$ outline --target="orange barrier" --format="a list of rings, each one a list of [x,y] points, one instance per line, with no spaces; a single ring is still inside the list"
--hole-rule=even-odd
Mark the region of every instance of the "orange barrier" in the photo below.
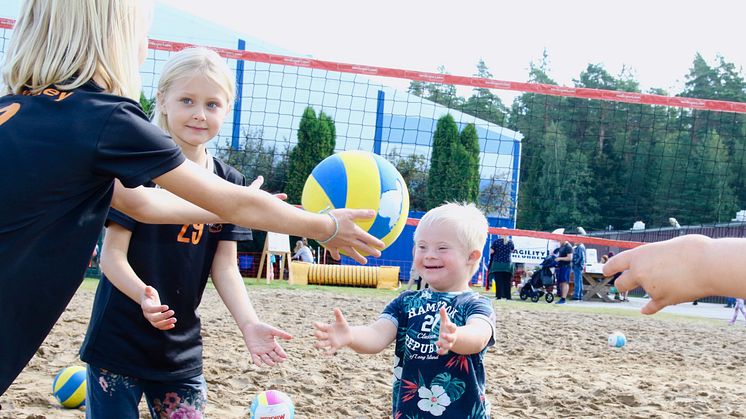
[[[399,285],[398,277],[400,268],[396,266],[379,266],[335,265],[317,264],[295,261],[290,262],[289,285],[323,285],[346,286],[391,289],[396,289]]]

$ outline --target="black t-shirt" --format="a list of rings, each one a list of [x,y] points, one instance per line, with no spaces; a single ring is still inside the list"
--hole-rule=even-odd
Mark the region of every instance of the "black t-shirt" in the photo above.
[[[573,253],[573,249],[571,245],[569,243],[562,245],[559,250],[559,257],[563,257],[567,256],[572,253]],[[561,260],[563,261],[558,261],[558,266],[563,267],[565,267],[570,266],[571,262],[572,261]]]
[[[71,91],[46,90],[40,95],[7,95],[0,98],[0,187],[3,197],[0,207],[0,353],[0,395],[4,392],[31,358],[71,299],[81,282],[111,202],[114,178],[119,178],[125,186],[136,187],[183,164],[184,157],[171,139],[149,121],[136,102],[106,93],[91,83]]]
[[[105,276],[99,284],[87,335],[80,352],[82,361],[117,373],[149,380],[175,380],[193,377],[202,373],[202,352],[201,325],[197,310],[210,272],[218,242],[222,240],[242,241],[251,239],[251,230],[229,224],[197,225],[156,225],[139,223],[118,211],[111,209],[108,221],[117,223],[132,232],[128,252],[128,261],[138,277],[158,291],[162,303],[175,311],[176,327],[167,331],[156,330],[144,317],[140,305],[115,288]],[[244,177],[236,170],[214,158],[215,174],[235,184],[244,185]]]

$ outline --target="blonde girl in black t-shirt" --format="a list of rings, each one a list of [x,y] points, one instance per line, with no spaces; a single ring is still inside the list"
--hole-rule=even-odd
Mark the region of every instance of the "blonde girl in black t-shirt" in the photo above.
[[[88,363],[88,377],[87,414],[90,418],[108,417],[115,411],[119,417],[137,417],[140,399],[144,393],[152,416],[160,417],[182,411],[205,413],[207,388],[202,372],[202,341],[199,318],[196,314],[209,273],[219,294],[239,327],[254,364],[272,366],[288,358],[275,338],[291,339],[289,334],[260,321],[250,301],[237,265],[237,241],[251,239],[251,231],[231,224],[146,225],[138,223],[113,209],[109,219],[102,258],[102,269],[105,276],[99,285],[88,334],[81,350],[81,358]],[[156,113],[158,125],[168,133],[188,159],[228,180],[238,184],[244,184],[243,175],[208,154],[206,144],[217,135],[234,101],[235,87],[230,69],[218,53],[204,48],[190,48],[175,54],[164,66],[158,87]]]
[[[365,259],[356,250],[378,256],[382,243],[355,226],[353,219],[374,217],[373,210],[335,210],[325,214],[313,214],[300,210],[255,187],[244,187],[225,181],[184,158],[183,154],[161,130],[151,125],[137,103],[140,93],[139,67],[146,57],[152,0],[26,0],[22,6],[6,54],[2,74],[3,95],[0,99],[0,188],[5,198],[0,205],[0,259],[4,265],[0,275],[0,336],[12,337],[12,344],[0,344],[0,395],[7,389],[38,348],[80,284],[110,205],[144,222],[213,223],[222,222],[318,239],[338,258],[340,249],[363,263]],[[164,191],[137,187],[151,180],[194,205],[185,202]]]

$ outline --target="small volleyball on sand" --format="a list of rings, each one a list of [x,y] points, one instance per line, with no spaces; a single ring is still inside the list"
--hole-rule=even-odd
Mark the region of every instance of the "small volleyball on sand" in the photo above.
[[[52,388],[54,397],[59,401],[62,406],[72,409],[85,405],[86,393],[86,368],[79,366],[72,366],[63,369],[57,374],[53,382]]]
[[[611,333],[608,338],[608,344],[610,347],[619,348],[623,347],[626,343],[627,340],[625,335],[622,332],[616,331],[612,333]]]
[[[259,393],[255,396],[251,403],[250,410],[250,417],[253,419],[293,419],[295,410],[293,402],[287,394],[278,390],[267,390]]]

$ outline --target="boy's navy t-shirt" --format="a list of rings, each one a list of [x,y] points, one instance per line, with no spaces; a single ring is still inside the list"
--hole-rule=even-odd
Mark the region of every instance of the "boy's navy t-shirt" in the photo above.
[[[115,177],[128,187],[136,187],[183,164],[184,157],[171,139],[149,121],[136,102],[122,97],[105,93],[92,82],[71,91],[61,91],[49,88],[39,95],[7,95],[0,98],[0,190],[3,196],[0,206],[0,335],[0,393],[4,392],[35,353],[79,286],[110,206]]]
[[[495,334],[495,313],[489,300],[472,291],[449,293],[426,289],[421,291],[405,291],[387,305],[380,317],[391,320],[397,327],[394,369],[394,382],[392,400],[392,417],[399,418],[489,418],[490,405],[485,396],[485,373],[483,359],[488,347],[494,344]],[[442,356],[436,354],[440,328],[440,307],[445,307],[450,320],[458,326],[463,326],[471,319],[480,319],[489,323],[492,329],[492,335],[488,344],[481,352],[470,355],[462,355],[451,352]]]
[[[219,240],[242,241],[251,239],[251,230],[230,224],[211,224],[157,225],[140,223],[112,208],[109,214],[108,223],[114,222],[132,232],[128,252],[128,262],[140,279],[157,290],[162,303],[174,310],[177,321],[174,328],[166,331],[156,329],[144,318],[140,304],[121,292],[105,277],[99,283],[87,335],[80,351],[81,359],[93,366],[128,376],[157,381],[170,381],[194,377],[202,373],[202,344],[200,319],[197,313]],[[236,170],[214,158],[214,174],[235,184],[245,185],[244,176]]]

